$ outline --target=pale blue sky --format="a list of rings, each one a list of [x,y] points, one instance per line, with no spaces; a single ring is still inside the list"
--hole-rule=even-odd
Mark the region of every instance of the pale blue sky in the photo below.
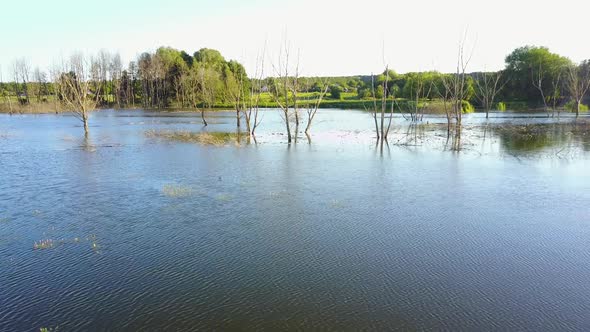
[[[517,47],[528,44],[545,45],[553,51],[579,61],[590,57],[589,26],[590,1],[574,0],[549,1],[517,0],[482,1],[478,0],[415,1],[367,0],[363,1],[307,0],[292,1],[184,0],[167,0],[163,1],[137,0],[126,1],[22,0],[3,3],[0,13],[0,63],[5,79],[10,76],[10,65],[15,58],[25,57],[34,65],[46,69],[52,61],[75,51],[93,53],[102,48],[121,54],[125,63],[135,58],[138,53],[164,45],[186,50],[189,54],[202,47],[217,48],[227,58],[241,60],[252,73],[257,54],[267,42],[269,62],[285,35],[294,49],[299,50],[302,73],[306,75],[341,75],[362,74],[381,71],[385,63],[398,72],[435,69],[445,71],[453,71],[458,42],[464,30],[468,29],[468,45],[474,49],[470,71],[502,68],[504,56]]]

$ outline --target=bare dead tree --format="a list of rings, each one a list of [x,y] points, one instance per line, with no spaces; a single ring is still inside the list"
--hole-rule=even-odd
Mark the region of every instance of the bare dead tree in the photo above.
[[[421,101],[430,98],[431,93],[433,88],[433,84],[432,80],[428,81],[426,79],[424,76],[427,73],[415,73],[410,76],[409,80],[406,84],[409,98],[412,102],[409,106],[410,114],[410,120],[413,122],[422,121],[424,113],[427,104]]]
[[[114,55],[110,57],[109,68],[111,84],[111,89],[114,99],[115,104],[120,108],[121,106],[121,102],[120,98],[121,94],[121,81],[123,69],[121,58],[119,53],[115,53]]]
[[[108,79],[109,69],[109,65],[111,61],[111,56],[109,52],[103,49],[98,52],[96,57],[93,62],[96,67],[93,69],[96,83],[100,84],[100,87],[94,89],[101,92],[101,98],[100,100],[101,104],[108,104],[109,100],[108,91],[108,85],[109,81]]]
[[[89,133],[88,122],[88,112],[96,108],[100,97],[100,90],[92,91],[91,87],[92,83],[92,74],[90,70],[89,62],[82,54],[78,53],[71,56],[68,62],[64,62],[61,73],[55,83],[59,88],[60,93],[59,96],[63,104],[65,109],[69,110],[83,122],[86,137]]]
[[[557,108],[557,105],[561,95],[560,90],[562,83],[562,76],[563,72],[562,68],[556,68],[556,72],[551,76],[551,80],[548,86],[545,81],[548,74],[548,69],[544,68],[542,63],[539,63],[538,69],[531,69],[532,84],[539,92],[541,96],[544,108],[548,116],[554,116]]]
[[[509,80],[502,80],[502,70],[497,72],[485,72],[481,73],[476,77],[475,82],[476,84],[475,95],[482,105],[486,113],[486,119],[489,118],[489,112],[493,106],[494,101],[497,95],[507,83]]]
[[[387,94],[387,87],[389,75],[388,74],[388,67],[386,67],[386,74],[387,72],[386,80],[383,81],[383,93],[381,103],[381,112],[380,123],[381,139],[382,143],[385,139],[384,125]]]
[[[385,123],[385,116],[387,109],[387,103],[390,96],[388,87],[389,79],[389,70],[387,65],[385,71],[385,78],[380,86],[383,92],[382,96],[380,98],[380,106],[377,102],[378,99],[375,93],[375,82],[373,73],[371,76],[372,101],[373,103],[371,113],[374,121],[376,134],[377,138],[377,142],[382,144],[387,141],[388,134],[390,130],[393,117],[394,107],[395,102],[393,94],[391,96],[391,105],[387,126]]]
[[[327,93],[329,89],[329,83],[327,78],[320,83],[323,87],[323,91],[322,89],[317,97],[317,98],[313,104],[308,104],[306,108],[307,118],[307,124],[305,129],[305,133],[309,136],[309,132],[313,121],[321,103],[323,99]]]
[[[466,71],[472,56],[473,51],[467,56],[464,49],[466,40],[466,31],[459,45],[457,57],[456,72],[449,75],[442,75],[441,78],[444,88],[445,102],[449,102],[450,106],[450,114],[447,112],[448,125],[451,126],[451,118],[453,118],[458,126],[460,126],[462,121],[462,115],[463,109],[462,104],[467,94],[467,78]]]
[[[42,71],[37,67],[36,67],[33,73],[33,78],[35,82],[34,87],[34,93],[38,102],[42,102],[46,99],[49,92],[46,73]]]
[[[290,50],[286,40],[281,48],[278,55],[277,64],[276,66],[273,62],[272,66],[275,72],[276,77],[274,79],[271,91],[271,95],[279,107],[285,126],[287,134],[288,143],[292,143],[292,136],[290,123],[291,119],[291,111],[289,106],[290,100],[289,101],[290,81]]]
[[[392,122],[393,118],[395,102],[395,97],[393,89],[390,93],[391,98],[390,111],[387,128],[385,131],[385,140],[387,140],[389,132],[390,132]],[[385,106],[387,102],[387,98],[385,101]]]
[[[224,81],[225,85],[225,91],[234,107],[236,114],[236,125],[238,129],[241,127],[241,114],[245,107],[244,106],[246,97],[244,89],[245,83],[246,78],[242,72],[234,73],[230,70],[226,68],[225,76],[226,76]],[[248,132],[250,131],[248,128]]]
[[[579,65],[572,65],[568,67],[566,81],[566,86],[568,90],[571,97],[575,103],[576,118],[578,117],[583,99],[590,87],[590,61],[587,60]]]
[[[266,47],[266,45],[263,50],[262,55],[257,57],[254,78],[251,83],[250,90],[250,94],[248,99],[247,106],[243,108],[243,113],[248,132],[255,138],[255,132],[262,119],[258,119],[259,112],[260,96],[262,92],[262,88],[264,73],[264,66]]]
[[[26,104],[30,104],[29,91],[29,76],[31,72],[30,62],[25,58],[21,58],[14,61],[13,65],[14,83],[16,88],[15,92],[17,95],[19,102]],[[22,90],[19,89],[19,85],[22,85]],[[21,99],[21,93],[23,98],[25,99]]]
[[[135,107],[135,84],[137,79],[138,69],[135,61],[131,61],[128,66],[128,70],[130,82],[129,81],[127,96],[131,98],[131,103],[132,107]]]
[[[299,130],[300,120],[300,116],[299,112],[300,112],[298,101],[299,101],[298,97],[298,93],[300,88],[299,68],[300,60],[300,53],[298,52],[296,65],[294,74],[290,81],[291,83],[289,89],[292,95],[293,103],[293,111],[295,122],[295,135],[294,137],[296,141],[298,136]]]
[[[444,89],[438,90],[439,97],[442,102],[444,111],[447,119],[447,133],[451,132],[450,131],[453,116],[453,112],[452,107],[453,102],[451,93],[444,83],[445,83],[445,77],[444,79],[445,74],[441,74],[440,79]]]
[[[371,109],[371,113],[374,121],[376,135],[376,137],[379,142],[380,137],[380,133],[379,128],[377,117],[377,105],[375,91],[374,79],[374,75],[375,74],[371,73],[371,93],[373,104]]]

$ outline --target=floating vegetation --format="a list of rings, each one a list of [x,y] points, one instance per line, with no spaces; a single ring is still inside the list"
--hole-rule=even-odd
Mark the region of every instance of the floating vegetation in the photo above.
[[[494,129],[499,136],[503,147],[510,151],[530,152],[559,147],[566,148],[572,139],[587,142],[588,138],[584,136],[588,129],[587,123],[582,122],[578,123],[549,124],[519,125],[509,125],[495,126]]]
[[[216,132],[201,132],[179,131],[160,131],[150,130],[146,132],[146,136],[152,138],[156,138],[183,142],[196,143],[206,145],[223,146],[232,143],[239,145],[242,141],[246,142],[249,137],[248,133],[238,133]]]
[[[33,245],[33,250],[38,250],[53,249],[59,246],[69,244],[75,244],[80,243],[84,240],[91,243],[90,246],[96,253],[100,247],[97,243],[95,235],[91,235],[83,239],[76,237],[70,240],[68,239],[61,239],[57,240],[49,239],[44,239],[39,241],[35,241]]]
[[[52,328],[42,327],[41,329],[40,327],[40,332],[56,332],[58,331],[58,327]]]
[[[279,191],[273,191],[269,192],[270,199],[271,198],[279,198],[283,196],[287,195],[287,190],[281,190]]]
[[[344,207],[344,204],[340,201],[335,199],[331,199],[330,204],[331,207],[334,208],[340,208]]]
[[[162,187],[162,192],[165,196],[172,197],[185,197],[190,195],[194,192],[193,191],[190,187],[172,184],[167,184]]]
[[[46,240],[41,240],[38,242],[34,242],[33,249],[36,250],[40,250],[49,249],[53,248],[55,244],[53,240],[49,239],[44,239]]]
[[[0,223],[5,223],[9,222],[9,218],[7,217],[0,217]]]
[[[91,245],[92,250],[96,253],[99,254],[100,254],[99,248],[100,250],[101,246],[99,246],[97,242],[97,238],[95,234],[91,235],[86,238],[87,240],[92,242]]]
[[[215,198],[220,201],[227,201],[231,200],[232,196],[228,194],[220,193],[222,194],[218,194]]]

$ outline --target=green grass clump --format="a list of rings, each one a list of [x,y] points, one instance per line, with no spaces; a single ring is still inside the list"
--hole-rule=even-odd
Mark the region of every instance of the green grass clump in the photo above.
[[[186,131],[156,131],[152,130],[147,132],[146,131],[146,136],[153,138],[158,138],[167,140],[202,144],[207,145],[222,146],[231,143],[239,143],[242,138],[248,138],[248,133],[239,133],[213,132],[198,132],[198,133]]]
[[[162,189],[162,193],[166,196],[171,197],[184,197],[188,196],[192,194],[192,189],[189,187],[179,185],[169,184],[165,184]]]
[[[502,102],[498,102],[496,106],[496,108],[498,111],[505,112],[507,108],[506,107],[506,103]]]
[[[462,103],[462,112],[465,113],[473,113],[475,112],[475,108],[470,102],[463,100]]]

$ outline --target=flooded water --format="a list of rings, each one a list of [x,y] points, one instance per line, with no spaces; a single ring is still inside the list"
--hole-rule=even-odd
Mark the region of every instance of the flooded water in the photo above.
[[[310,141],[302,134],[295,144],[287,145],[277,111],[265,111],[255,144],[212,146],[155,138],[145,133],[165,131],[235,131],[235,116],[231,113],[208,114],[210,125],[203,129],[198,114],[131,111],[102,111],[91,114],[89,138],[84,139],[81,122],[68,115],[0,115],[0,331],[33,331],[43,327],[70,330],[440,330],[590,330],[590,136],[587,118],[548,119],[542,114],[492,114],[488,121],[480,114],[467,114],[461,135],[448,135],[443,118],[432,117],[415,127],[396,115],[388,146],[376,147],[371,116],[361,111],[322,110],[317,114]]]

